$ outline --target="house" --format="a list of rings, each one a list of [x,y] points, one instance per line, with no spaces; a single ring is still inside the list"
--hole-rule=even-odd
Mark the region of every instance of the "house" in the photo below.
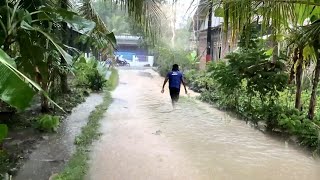
[[[141,39],[142,38],[138,36],[122,35],[120,36],[116,36],[117,44],[117,50],[114,55],[118,56],[121,60],[125,60],[132,66],[144,66],[148,65],[153,66],[154,60],[154,56],[149,55],[148,53],[148,49],[140,46]]]
[[[200,60],[199,68],[204,70],[207,62],[206,54],[207,56],[207,44],[208,24],[209,14],[208,5],[204,4],[204,0],[200,0],[199,4],[195,13],[193,17],[193,21],[190,29],[193,33],[191,40],[191,47],[195,47],[197,53]],[[229,52],[233,51],[236,47],[235,43],[231,43],[231,32],[225,33],[223,29],[223,18],[214,16],[214,13],[212,13],[211,37],[211,47],[210,56],[211,54],[210,60],[215,61],[224,58]]]

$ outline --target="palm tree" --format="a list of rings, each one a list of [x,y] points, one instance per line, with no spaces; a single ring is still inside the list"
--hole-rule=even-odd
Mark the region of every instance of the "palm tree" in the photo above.
[[[303,68],[309,59],[310,56],[304,58],[304,54],[306,54],[307,47],[309,47],[309,41],[306,41],[300,38],[305,34],[305,31],[300,27],[293,30],[291,31],[289,37],[289,47],[294,50],[292,50],[292,66],[289,81],[290,84],[295,77],[296,83],[296,90],[295,107],[296,109],[301,110],[301,104],[302,84]]]
[[[320,47],[320,20],[318,20],[309,25],[305,27],[304,28],[304,32],[300,39],[303,41],[308,41],[312,45],[316,61],[316,65],[314,74],[314,78],[312,84],[312,88],[310,100],[309,107],[308,115],[309,119],[313,119],[315,115],[315,108],[317,101],[317,90],[319,82],[320,72],[320,57],[319,53]]]

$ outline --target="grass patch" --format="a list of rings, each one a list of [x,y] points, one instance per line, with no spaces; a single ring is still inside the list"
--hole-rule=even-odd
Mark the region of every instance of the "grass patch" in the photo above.
[[[110,91],[114,90],[117,86],[119,82],[119,75],[117,70],[116,69],[112,69],[112,72],[110,76],[108,81],[107,82],[107,87],[106,89]]]
[[[100,121],[108,108],[112,101],[111,95],[109,91],[115,89],[118,83],[118,79],[119,79],[117,70],[114,69],[109,79],[107,89],[104,96],[103,103],[97,106],[97,108],[90,114],[89,119],[87,125],[83,127],[80,135],[76,137],[75,141],[76,147],[76,152],[71,158],[64,170],[58,175],[53,179],[60,180],[80,180],[84,178],[89,168],[88,162],[89,158],[89,149],[93,142],[98,139],[101,134],[98,130],[100,126]]]

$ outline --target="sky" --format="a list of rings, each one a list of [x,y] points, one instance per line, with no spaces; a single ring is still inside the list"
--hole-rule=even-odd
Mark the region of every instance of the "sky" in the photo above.
[[[194,14],[195,10],[195,9],[197,5],[198,0],[178,0],[177,3],[177,23],[177,27],[180,27],[182,23],[183,24],[185,25],[189,17],[190,17]],[[192,1],[194,3],[191,5]]]

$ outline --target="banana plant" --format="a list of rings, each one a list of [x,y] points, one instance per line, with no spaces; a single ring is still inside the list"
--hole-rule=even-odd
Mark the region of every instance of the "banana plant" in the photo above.
[[[58,37],[53,35],[53,30],[52,26],[56,23],[63,21],[69,24],[74,30],[84,34],[92,31],[95,26],[94,22],[82,18],[73,12],[51,7],[40,7],[37,11],[29,12],[21,7],[21,0],[15,1],[10,1],[6,0],[5,3],[0,4],[0,45],[2,48],[0,53],[1,57],[0,66],[0,72],[4,74],[0,79],[0,99],[12,106],[20,110],[26,108],[37,91],[41,92],[46,101],[48,100],[57,106],[54,102],[49,99],[46,92],[51,82],[49,76],[52,76],[52,65],[56,63],[56,67],[62,66],[55,62],[60,57],[52,55],[58,53],[68,62],[68,66],[72,64],[72,57],[64,50],[65,46],[58,41]],[[20,49],[20,53],[13,53],[11,46]],[[34,82],[40,74],[42,80]],[[9,57],[15,57],[14,60]]]
[[[0,49],[0,72],[3,74],[0,78],[0,99],[20,110],[22,110],[29,106],[29,104],[33,97],[36,93],[37,90],[42,93],[49,99],[50,99],[47,94],[40,86],[25,75],[23,73],[16,69],[16,65],[14,60],[7,55],[4,51]],[[54,104],[62,110],[63,109],[51,100]]]

